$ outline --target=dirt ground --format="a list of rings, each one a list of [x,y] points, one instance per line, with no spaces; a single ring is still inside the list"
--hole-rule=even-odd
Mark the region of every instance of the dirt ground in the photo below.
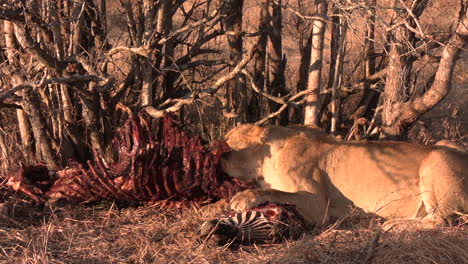
[[[203,221],[211,218],[202,214],[196,206],[184,210],[170,209],[158,209],[154,206],[119,208],[113,203],[104,203],[91,206],[69,205],[39,208],[25,205],[24,201],[15,197],[17,204],[14,208],[14,217],[10,219],[0,218],[0,263],[241,263],[245,264],[258,263],[468,263],[468,228],[463,226],[432,229],[423,231],[397,230],[381,233],[380,220],[357,215],[352,215],[343,221],[341,226],[334,226],[312,231],[296,241],[288,241],[279,244],[243,246],[235,248],[229,248],[212,245],[209,241],[199,241],[196,232]]]

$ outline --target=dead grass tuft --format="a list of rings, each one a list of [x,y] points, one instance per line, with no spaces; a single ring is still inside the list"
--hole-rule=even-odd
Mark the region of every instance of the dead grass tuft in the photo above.
[[[448,103],[446,104],[437,106],[435,110],[431,111],[420,120],[415,122],[410,129],[408,135],[409,141],[415,142],[427,145],[431,145],[443,139],[449,140],[463,144],[468,146],[468,135],[466,132],[466,127],[468,127],[468,118],[466,120],[465,107],[462,107],[460,103]]]
[[[468,229],[460,227],[450,227],[416,231],[408,230],[401,230],[393,232],[383,233],[367,229],[355,230],[334,230],[318,237],[309,237],[297,242],[283,255],[278,258],[274,263],[385,263],[468,263]]]

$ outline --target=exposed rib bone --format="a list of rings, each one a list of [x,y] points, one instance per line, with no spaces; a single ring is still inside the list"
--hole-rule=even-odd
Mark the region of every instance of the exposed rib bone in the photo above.
[[[105,160],[94,152],[95,161],[88,161],[86,165],[75,162],[70,163],[68,168],[51,174],[45,166],[39,165],[24,167],[12,175],[8,181],[11,187],[26,194],[38,203],[42,203],[50,198],[62,197],[71,201],[83,203],[100,200],[135,201],[160,201],[166,199],[172,201],[181,201],[173,206],[181,206],[190,201],[203,201],[210,199],[228,198],[236,192],[250,187],[249,185],[227,177],[220,169],[219,165],[220,155],[229,150],[225,142],[216,142],[209,147],[204,146],[199,138],[191,138],[168,116],[163,121],[162,139],[157,140],[156,133],[151,130],[150,124],[143,116],[131,114],[129,119],[117,132],[113,143],[118,154],[115,160]]]

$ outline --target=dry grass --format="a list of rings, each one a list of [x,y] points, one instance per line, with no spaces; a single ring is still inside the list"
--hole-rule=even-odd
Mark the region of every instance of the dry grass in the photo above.
[[[466,128],[468,127],[468,121],[466,113],[467,112],[466,101],[465,104],[458,102],[453,103],[447,102],[438,106],[413,124],[409,131],[408,136],[409,141],[415,142],[427,145],[431,145],[443,139],[454,141],[468,146],[468,136]]]
[[[214,247],[198,242],[195,231],[205,219],[195,208],[188,209],[183,212],[175,210],[164,210],[151,207],[128,208],[119,210],[113,205],[108,204],[91,207],[74,206],[68,205],[62,208],[45,208],[41,210],[31,207],[16,207],[14,222],[3,219],[0,225],[0,262],[5,263],[234,263],[243,260],[253,264],[267,260],[270,255],[271,247],[247,247],[235,251],[219,247]]]
[[[381,234],[377,231],[373,231],[368,229],[346,230],[333,230],[317,237],[309,236],[302,240],[296,242],[287,252],[283,253],[276,263],[387,263],[468,263],[468,253],[466,249],[468,248],[468,230],[461,228],[442,228],[418,231],[402,230]]]
[[[202,222],[208,218],[195,208],[187,209],[183,211],[158,209],[150,206],[143,207],[118,209],[115,204],[104,204],[89,206],[66,205],[62,207],[40,209],[29,206],[16,206],[13,220],[0,219],[0,263],[244,263],[413,263],[468,263],[468,229],[461,227],[442,228],[416,232],[407,230],[381,233],[377,219],[353,216],[346,220],[340,228],[335,227],[309,234],[297,241],[288,241],[282,244],[245,246],[235,249],[214,246],[197,240],[196,231]]]

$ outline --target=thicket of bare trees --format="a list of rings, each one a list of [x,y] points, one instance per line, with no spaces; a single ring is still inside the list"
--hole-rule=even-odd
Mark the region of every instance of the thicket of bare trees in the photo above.
[[[442,100],[450,89],[454,66],[467,41],[468,33],[468,18],[466,2],[452,1],[457,10],[448,30],[442,31],[424,22],[425,11],[434,3],[428,0],[350,1],[299,0],[290,2],[267,0],[259,2],[257,9],[245,9],[247,0],[214,1],[162,0],[120,0],[116,6],[114,1],[96,0],[69,1],[65,0],[0,1],[0,18],[3,33],[0,42],[0,150],[4,169],[19,160],[29,163],[44,162],[51,168],[63,167],[69,160],[85,161],[95,154],[110,159],[114,156],[113,133],[126,119],[126,115],[117,110],[119,104],[127,106],[134,112],[152,117],[154,129],[158,126],[158,120],[168,112],[176,113],[181,122],[212,139],[215,130],[222,130],[239,122],[273,123],[287,125],[289,121],[321,126],[336,135],[340,134],[352,138],[402,138],[412,123]],[[300,58],[296,67],[287,56],[285,43],[296,42]],[[111,33],[116,17],[125,21],[125,28],[118,37]],[[426,79],[418,75],[421,65],[430,63],[434,68]],[[246,16],[259,29],[252,32],[244,29]],[[285,68],[289,66],[298,68],[293,77]],[[350,55],[353,50],[362,50],[361,56]],[[296,39],[289,36],[286,31],[295,31]]]

